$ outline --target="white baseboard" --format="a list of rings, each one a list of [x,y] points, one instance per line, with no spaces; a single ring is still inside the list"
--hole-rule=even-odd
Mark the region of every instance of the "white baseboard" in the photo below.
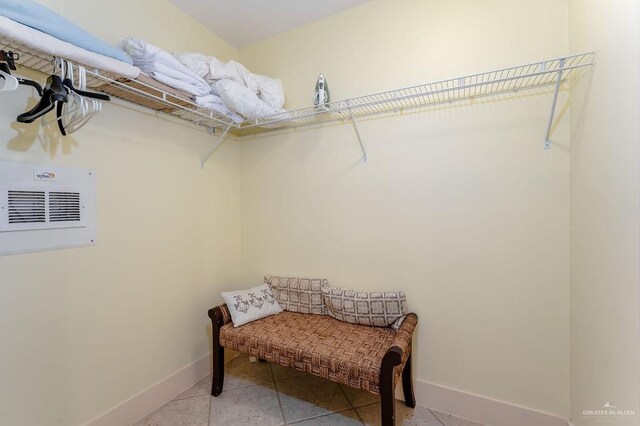
[[[489,426],[568,426],[569,421],[554,415],[478,395],[457,390],[425,381],[414,379],[414,389],[417,404],[428,408],[447,413]],[[401,383],[396,390],[401,392]]]
[[[417,404],[490,426],[569,426],[568,420],[546,413],[477,395],[414,379],[414,387]],[[146,389],[86,423],[85,426],[128,426],[143,418],[154,410],[168,402],[187,389],[198,382],[211,372],[211,355],[209,354]],[[227,362],[238,355],[230,350],[224,357]],[[397,392],[398,399],[402,399],[402,386],[398,383]]]
[[[212,364],[211,353],[150,386],[144,390],[84,424],[84,426],[127,426],[131,425],[174,398],[210,374]],[[232,351],[225,352],[226,363],[238,354]]]

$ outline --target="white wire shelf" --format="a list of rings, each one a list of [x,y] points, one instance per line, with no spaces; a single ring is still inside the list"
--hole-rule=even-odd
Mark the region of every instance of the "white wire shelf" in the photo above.
[[[593,65],[594,52],[587,52],[503,69],[475,74],[327,103],[322,108],[309,107],[292,110],[243,122],[239,124],[195,104],[192,98],[160,84],[149,78],[140,77],[135,80],[87,68],[88,88],[106,93],[113,97],[163,113],[202,127],[219,136],[208,155],[202,161],[203,165],[229,133],[239,137],[288,129],[301,128],[327,123],[349,121],[353,124],[363,153],[363,160],[367,160],[366,152],[357,128],[356,119],[370,116],[400,112],[410,109],[425,108],[445,104],[510,93],[518,93],[555,85],[555,92],[545,140],[545,148],[551,147],[550,136],[558,93],[565,82],[578,76],[580,72]],[[50,75],[56,71],[55,58],[48,54],[31,49],[14,40],[0,37],[0,48],[21,54],[17,65]]]
[[[295,128],[324,123],[348,120],[355,118],[402,111],[409,109],[427,107],[497,95],[524,91],[557,84],[559,76],[562,83],[573,77],[580,70],[593,65],[594,53],[590,52],[565,57],[445,80],[327,103],[324,108],[310,107],[292,110],[244,122],[235,133],[244,135],[289,128]]]
[[[85,66],[87,74],[87,87],[92,90],[102,92],[124,101],[139,105],[157,112],[171,115],[207,129],[224,129],[228,127],[239,127],[239,125],[226,118],[196,104],[190,96],[179,92],[154,81],[150,77],[142,75],[138,79],[134,80],[98,70]],[[32,49],[15,40],[0,35],[0,49],[7,51],[11,51],[20,55],[19,59],[15,63],[21,67],[46,74],[56,73],[56,58],[46,53]]]

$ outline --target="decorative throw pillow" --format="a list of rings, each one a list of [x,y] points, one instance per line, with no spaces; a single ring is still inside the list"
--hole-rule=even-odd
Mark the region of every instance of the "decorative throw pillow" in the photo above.
[[[221,293],[230,313],[234,327],[237,327],[262,318],[282,312],[282,309],[275,298],[268,284],[264,284],[247,290],[245,290]]]
[[[357,292],[353,290],[338,288],[323,288],[322,292],[328,315],[336,319],[349,323],[372,326],[385,327],[394,325],[394,323],[399,322],[398,327],[401,322],[399,320],[407,314],[406,297],[403,292]]]
[[[326,279],[317,279],[286,277],[265,276],[265,283],[269,285],[283,310],[295,312],[323,315],[327,313],[324,305],[321,290],[328,287],[328,283]]]

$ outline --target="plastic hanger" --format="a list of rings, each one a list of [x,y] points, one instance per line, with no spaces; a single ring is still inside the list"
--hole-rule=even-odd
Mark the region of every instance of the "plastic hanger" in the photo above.
[[[15,69],[15,63],[12,68],[12,62],[0,62],[0,69],[3,73],[8,74],[15,78],[19,85],[24,85],[33,87],[37,91],[39,96],[43,96],[43,91],[42,87],[38,82],[11,75],[11,69]],[[0,50],[0,60],[5,60],[4,54]]]
[[[61,76],[65,85],[69,92],[69,98],[67,103],[58,103],[56,109],[56,118],[57,124],[62,135],[66,135],[75,132],[85,125],[94,115],[101,111],[102,107],[100,100],[110,101],[109,96],[97,93],[86,92],[86,71],[84,67],[78,65],[78,87],[74,86],[74,65],[65,61],[60,61]],[[43,125],[51,124],[43,120]]]
[[[56,119],[47,122],[43,116],[41,124],[44,127],[56,121],[60,131],[63,136],[67,136],[66,128],[69,123],[82,116],[86,113],[81,97],[71,90],[69,86],[73,87],[73,83],[74,73],[72,64],[63,60],[59,60],[55,63],[60,67],[60,77],[69,95],[66,103],[62,102],[58,102],[56,105]],[[68,81],[72,83],[69,85],[64,83]]]
[[[94,97],[88,98],[80,95],[79,99],[83,113],[82,115],[77,116],[64,126],[66,133],[73,133],[81,128],[102,109],[102,105],[98,97]],[[78,77],[79,93],[86,93],[86,71],[84,67],[80,66],[78,68]],[[107,95],[107,100],[109,99]]]
[[[0,92],[7,91],[15,91],[19,86],[19,82],[17,78],[13,76],[9,73],[7,73],[0,69]]]
[[[64,85],[77,94],[83,97],[100,100],[106,101],[110,101],[110,97],[104,94],[85,91],[74,87],[72,80],[67,78],[63,80]]]
[[[78,71],[83,70],[81,77],[79,73],[79,78],[84,78],[83,88],[78,88],[74,87],[73,79],[74,75],[73,69],[73,65],[69,62],[62,60],[60,62],[62,72],[64,73],[63,80],[64,85],[71,91],[83,97],[101,100],[106,101],[110,101],[110,97],[104,94],[91,92],[86,91],[86,71],[84,71],[84,67],[78,66]]]
[[[15,72],[16,68],[15,61],[19,59],[19,54],[15,53],[11,51],[8,52],[3,50],[0,50],[0,61],[6,62],[8,65],[10,70],[14,70]]]
[[[67,102],[68,98],[68,94],[61,78],[57,75],[52,75],[48,77],[45,87],[43,91],[43,95],[37,105],[29,111],[19,115],[16,121],[23,123],[31,123],[40,117],[44,116],[56,106],[56,102]]]

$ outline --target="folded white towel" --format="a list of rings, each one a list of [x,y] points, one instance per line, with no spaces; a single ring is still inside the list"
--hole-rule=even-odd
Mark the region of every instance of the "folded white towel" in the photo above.
[[[203,91],[195,86],[187,82],[175,78],[159,72],[150,72],[149,75],[156,80],[166,85],[188,94],[195,96],[199,96],[203,95]]]
[[[253,119],[270,115],[281,112],[272,108],[263,101],[251,90],[245,86],[235,81],[226,79],[215,82],[215,90],[229,108],[233,111],[249,119]]]
[[[126,52],[133,60],[134,64],[144,71],[165,84],[175,88],[197,96],[201,96],[210,92],[210,88],[207,82],[180,63],[177,59],[167,52],[143,40],[131,37],[129,37],[120,42],[120,48]]]
[[[194,73],[210,82],[215,82],[219,80],[231,80],[243,85],[248,88],[269,106],[275,110],[283,109],[285,102],[284,89],[280,80],[266,76],[252,73],[243,65],[235,61],[230,61],[226,64],[215,57],[208,57],[199,53],[176,53],[175,58]]]
[[[105,72],[119,75],[131,79],[136,79],[141,72],[138,68],[129,64],[110,57],[95,53],[58,39],[42,32],[16,22],[3,16],[0,16],[0,36],[4,37],[9,40],[13,40],[29,48],[49,55],[67,59],[90,68],[95,68]]]
[[[255,92],[261,100],[262,100],[275,110],[280,110],[284,107],[285,103],[284,89],[281,81],[267,76],[255,74],[250,74],[249,79],[253,83],[249,87],[252,85],[256,88]]]
[[[196,97],[196,102],[198,105],[211,104],[213,103],[225,105],[224,102],[221,97],[215,94],[211,93],[209,94],[204,96],[200,96]]]
[[[185,74],[170,67],[162,63],[156,63],[150,71],[153,72],[158,72],[164,74],[173,78],[181,80],[194,86],[201,91],[206,91],[211,89],[207,83],[203,84],[204,80],[197,78],[190,74]],[[142,67],[141,70],[146,71]]]
[[[196,97],[196,103],[204,108],[214,111],[223,116],[231,119],[236,123],[242,123],[245,119],[241,116],[231,111],[224,102],[219,96],[213,94],[209,94],[204,96]]]
[[[202,54],[198,53],[175,53],[174,56],[177,60],[190,70],[200,77],[206,80],[210,71],[210,67],[208,57]]]
[[[209,79],[214,80],[219,80],[226,79],[235,81],[248,87],[253,91],[256,92],[256,88],[249,85],[251,83],[250,74],[251,74],[249,70],[241,64],[233,60],[225,63],[214,57],[210,57],[209,62],[210,68]]]

